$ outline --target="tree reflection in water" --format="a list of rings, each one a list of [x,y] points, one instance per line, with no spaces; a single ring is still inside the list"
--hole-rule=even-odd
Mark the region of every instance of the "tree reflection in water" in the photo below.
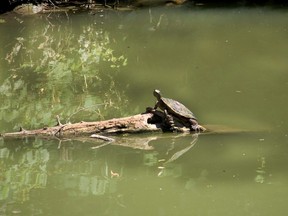
[[[14,122],[14,128],[19,128],[19,126],[36,128],[40,126],[54,124],[54,117],[58,114],[68,122],[77,119],[102,119],[108,116],[121,116],[127,112],[127,100],[124,94],[125,90],[119,88],[117,81],[117,74],[120,68],[127,66],[127,58],[119,52],[115,54],[113,48],[113,38],[110,38],[109,32],[104,30],[98,26],[93,24],[88,24],[78,29],[72,28],[68,20],[63,23],[50,23],[43,16],[40,22],[31,23],[30,27],[37,25],[36,29],[29,31],[28,37],[25,32],[18,33],[22,36],[16,37],[11,45],[5,47],[6,55],[5,59],[1,60],[3,64],[7,64],[10,75],[3,83],[0,83],[0,97],[2,105],[0,111],[1,120],[8,123]],[[29,24],[25,27],[29,29]]]
[[[139,137],[135,138],[137,142],[136,148],[130,148],[113,144],[94,149],[95,143],[86,143],[74,141],[62,141],[61,145],[54,141],[47,141],[36,139],[19,140],[15,141],[9,140],[2,141],[0,149],[1,179],[1,198],[2,202],[25,203],[34,198],[34,193],[39,190],[37,197],[42,198],[41,191],[52,190],[55,197],[58,194],[64,194],[69,197],[76,197],[107,196],[111,198],[120,206],[125,206],[118,191],[122,184],[132,179],[135,174],[135,170],[144,169],[150,170],[151,175],[157,178],[158,169],[161,165],[161,176],[175,176],[174,171],[178,172],[179,164],[175,167],[173,163],[196,144],[197,139],[197,135],[190,135],[190,143],[184,144],[178,144],[179,140],[186,141],[189,139],[183,139],[183,134],[179,137],[176,137],[171,140],[171,136],[167,137],[160,137],[161,146],[159,146],[159,141],[153,136],[149,144],[152,148],[148,149],[146,148],[148,136],[143,137],[144,143],[142,150],[139,146]],[[130,136],[130,143],[134,139]]]

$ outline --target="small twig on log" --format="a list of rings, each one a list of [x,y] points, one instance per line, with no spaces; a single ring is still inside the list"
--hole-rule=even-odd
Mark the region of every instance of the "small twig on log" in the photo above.
[[[56,119],[57,123],[56,126],[61,126],[64,125],[60,122],[60,118],[59,115],[56,115]]]

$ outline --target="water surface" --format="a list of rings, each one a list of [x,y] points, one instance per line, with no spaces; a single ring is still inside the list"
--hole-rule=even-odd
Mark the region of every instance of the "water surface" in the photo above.
[[[54,125],[56,115],[60,115],[63,122],[91,121],[131,115],[144,111],[147,106],[153,106],[155,102],[151,91],[156,88],[160,89],[164,96],[179,100],[193,110],[201,124],[226,126],[227,131],[200,135],[158,134],[132,135],[128,136],[117,135],[115,143],[101,146],[100,142],[67,141],[32,139],[0,141],[0,193],[1,215],[186,215],[286,215],[287,210],[288,175],[286,167],[287,162],[287,100],[288,70],[287,11],[266,8],[244,9],[212,9],[208,10],[180,8],[154,8],[128,12],[100,11],[91,13],[39,15],[35,16],[5,15],[0,16],[7,22],[0,24],[0,100],[0,131],[13,131],[22,126],[28,129]],[[130,144],[138,148],[120,146],[120,140],[131,138]]]

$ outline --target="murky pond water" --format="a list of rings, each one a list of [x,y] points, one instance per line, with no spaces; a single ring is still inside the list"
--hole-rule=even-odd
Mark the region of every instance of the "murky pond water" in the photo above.
[[[68,140],[63,141],[34,139],[16,140],[0,140],[0,215],[210,215],[287,215],[288,174],[286,166],[288,162],[287,102],[288,96],[288,37],[287,10],[274,10],[265,8],[247,9],[221,9],[199,10],[183,8],[154,8],[129,12],[98,11],[94,13],[41,15],[34,16],[2,15],[0,26],[0,128],[1,132],[17,130],[21,126],[27,129],[55,125],[55,115],[60,115],[63,122],[87,121],[132,115],[144,111],[146,107],[154,105],[153,89],[159,88],[165,96],[177,99],[192,109],[202,124],[226,127],[227,131],[200,135],[156,134],[116,136],[116,143],[107,144]],[[137,148],[119,145],[125,139]]]

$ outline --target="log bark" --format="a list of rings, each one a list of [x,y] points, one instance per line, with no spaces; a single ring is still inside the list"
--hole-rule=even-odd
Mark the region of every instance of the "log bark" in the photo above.
[[[58,119],[58,125],[51,127],[46,127],[39,129],[31,130],[19,129],[21,130],[18,132],[4,133],[0,135],[5,138],[13,138],[32,137],[36,136],[45,137],[64,138],[76,136],[85,136],[93,134],[104,134],[127,133],[132,133],[155,132],[160,132],[162,129],[161,121],[157,122],[149,123],[154,116],[154,114],[150,113],[145,113],[143,114],[139,114],[132,116],[121,118],[116,118],[108,120],[103,121],[87,122],[82,121],[82,122],[71,124],[61,124]]]

